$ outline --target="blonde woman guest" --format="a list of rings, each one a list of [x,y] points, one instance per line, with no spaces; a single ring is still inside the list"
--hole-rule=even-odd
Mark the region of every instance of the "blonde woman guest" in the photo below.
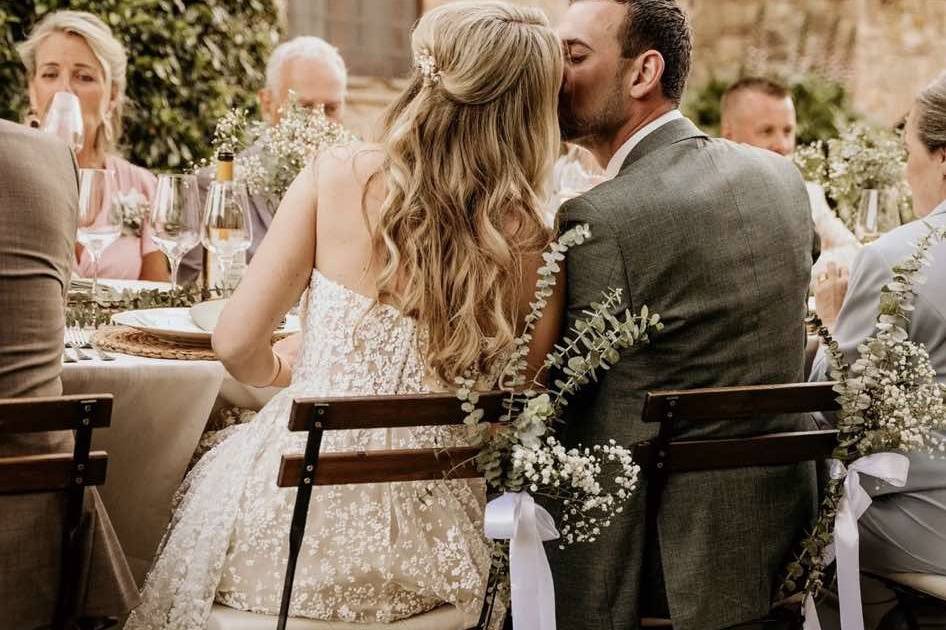
[[[940,229],[946,226],[946,77],[945,73],[918,96],[907,119],[904,140],[908,154],[906,177],[913,195],[915,215],[924,219],[896,228],[862,249],[854,262],[833,335],[850,362],[856,358],[858,345],[874,332],[882,287],[892,279],[892,267],[913,253],[916,242],[928,231],[928,224]],[[946,462],[942,459],[910,454],[910,470],[905,488],[896,488],[879,482],[864,484],[875,500],[860,520],[861,560],[863,567],[880,573],[903,572],[946,574]],[[911,339],[924,344],[940,381],[946,380],[946,243],[938,243],[931,251],[933,265],[924,271],[926,282],[918,287],[908,332]],[[831,275],[820,281],[816,293],[820,313],[831,293],[843,292],[846,282]],[[811,380],[825,380],[830,371],[824,352],[820,350],[814,361]]]
[[[302,449],[303,441],[286,430],[285,419],[293,398],[301,396],[360,396],[449,390],[457,375],[478,374],[478,388],[493,388],[526,311],[549,232],[542,222],[545,183],[560,143],[555,109],[564,65],[560,45],[542,11],[496,2],[448,2],[422,16],[411,36],[415,67],[407,88],[388,109],[382,143],[331,150],[297,177],[214,333],[214,348],[231,374],[247,384],[287,386],[251,422],[241,425],[199,461],[187,479],[171,528],[125,630],[168,628],[184,630],[203,628],[214,600],[235,608],[271,614],[278,612],[294,493],[275,488],[275,475],[282,452]],[[294,616],[353,623],[394,622],[450,603],[471,627],[479,617],[491,555],[482,530],[483,482],[439,481],[315,488],[289,613]],[[427,427],[415,429],[335,431],[324,437],[323,452],[444,446],[464,443],[463,432]],[[289,379],[286,363],[266,342],[274,326],[309,287],[301,353]],[[529,360],[537,368],[558,335],[564,296],[558,292],[535,332]]]
[[[145,169],[133,165],[114,152],[121,133],[121,121],[125,98],[127,58],[124,49],[106,24],[93,14],[74,11],[59,11],[49,15],[36,25],[27,40],[18,46],[18,50],[27,72],[31,118],[43,119],[54,96],[59,91],[71,92],[77,96],[81,105],[85,141],[76,156],[80,168],[104,168],[114,172],[122,204],[144,210],[140,229],[128,231],[104,252],[99,263],[99,277],[164,281],[169,279],[167,260],[152,241],[146,213],[154,194],[157,179]],[[78,244],[76,250],[77,273],[83,276],[92,276],[92,255]]]

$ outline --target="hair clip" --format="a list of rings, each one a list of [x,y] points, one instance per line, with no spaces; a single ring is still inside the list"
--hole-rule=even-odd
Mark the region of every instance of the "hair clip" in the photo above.
[[[415,64],[423,77],[424,86],[437,83],[441,80],[441,74],[432,55],[427,48],[422,48],[415,54]]]

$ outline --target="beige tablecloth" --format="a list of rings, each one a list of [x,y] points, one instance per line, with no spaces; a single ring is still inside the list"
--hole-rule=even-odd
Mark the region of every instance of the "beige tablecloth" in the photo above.
[[[62,377],[64,394],[111,393],[115,397],[111,427],[94,433],[93,448],[108,451],[109,461],[106,484],[99,490],[135,577],[141,585],[170,517],[172,500],[211,413],[220,407],[237,406],[259,409],[278,390],[247,388],[233,380],[219,362],[166,360],[116,355],[117,361],[94,360],[65,364]]]

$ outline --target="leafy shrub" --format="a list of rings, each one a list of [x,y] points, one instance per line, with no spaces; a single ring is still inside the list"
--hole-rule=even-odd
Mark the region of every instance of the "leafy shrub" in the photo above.
[[[278,14],[273,0],[35,0],[5,0],[0,7],[0,117],[19,121],[28,106],[25,73],[14,45],[24,39],[34,24],[49,12],[67,8],[92,12],[107,22],[128,52],[128,97],[123,130],[123,150],[133,162],[153,169],[180,168],[210,154],[214,123],[232,107],[256,108],[255,91],[263,85],[266,59],[279,38]]]

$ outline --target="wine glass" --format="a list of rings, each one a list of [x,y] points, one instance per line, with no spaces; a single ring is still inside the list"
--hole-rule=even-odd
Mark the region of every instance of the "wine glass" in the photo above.
[[[861,191],[858,207],[857,220],[855,226],[855,235],[860,242],[864,244],[874,241],[883,233],[899,226],[901,222],[899,206],[898,207],[899,197],[892,189],[865,189]]]
[[[122,214],[120,205],[114,200],[117,189],[114,173],[110,170],[81,168],[79,172],[79,210],[77,240],[91,253],[93,264],[93,280],[91,294],[93,303],[95,303],[98,281],[98,264],[102,253],[122,235]]]
[[[167,257],[171,266],[171,278],[172,292],[178,288],[177,279],[181,259],[200,242],[200,229],[198,181],[196,175],[176,174],[164,174],[159,176],[151,214],[152,239],[158,247]]]
[[[246,250],[250,247],[252,236],[252,228],[248,212],[248,199],[245,186],[240,183],[232,181],[214,181],[208,193],[201,225],[201,243],[216,256],[221,272],[224,296],[229,295],[230,273],[234,258],[238,253]]]
[[[60,91],[54,95],[42,125],[41,129],[60,138],[77,153],[83,145],[84,135],[81,108],[78,97],[70,92]]]

